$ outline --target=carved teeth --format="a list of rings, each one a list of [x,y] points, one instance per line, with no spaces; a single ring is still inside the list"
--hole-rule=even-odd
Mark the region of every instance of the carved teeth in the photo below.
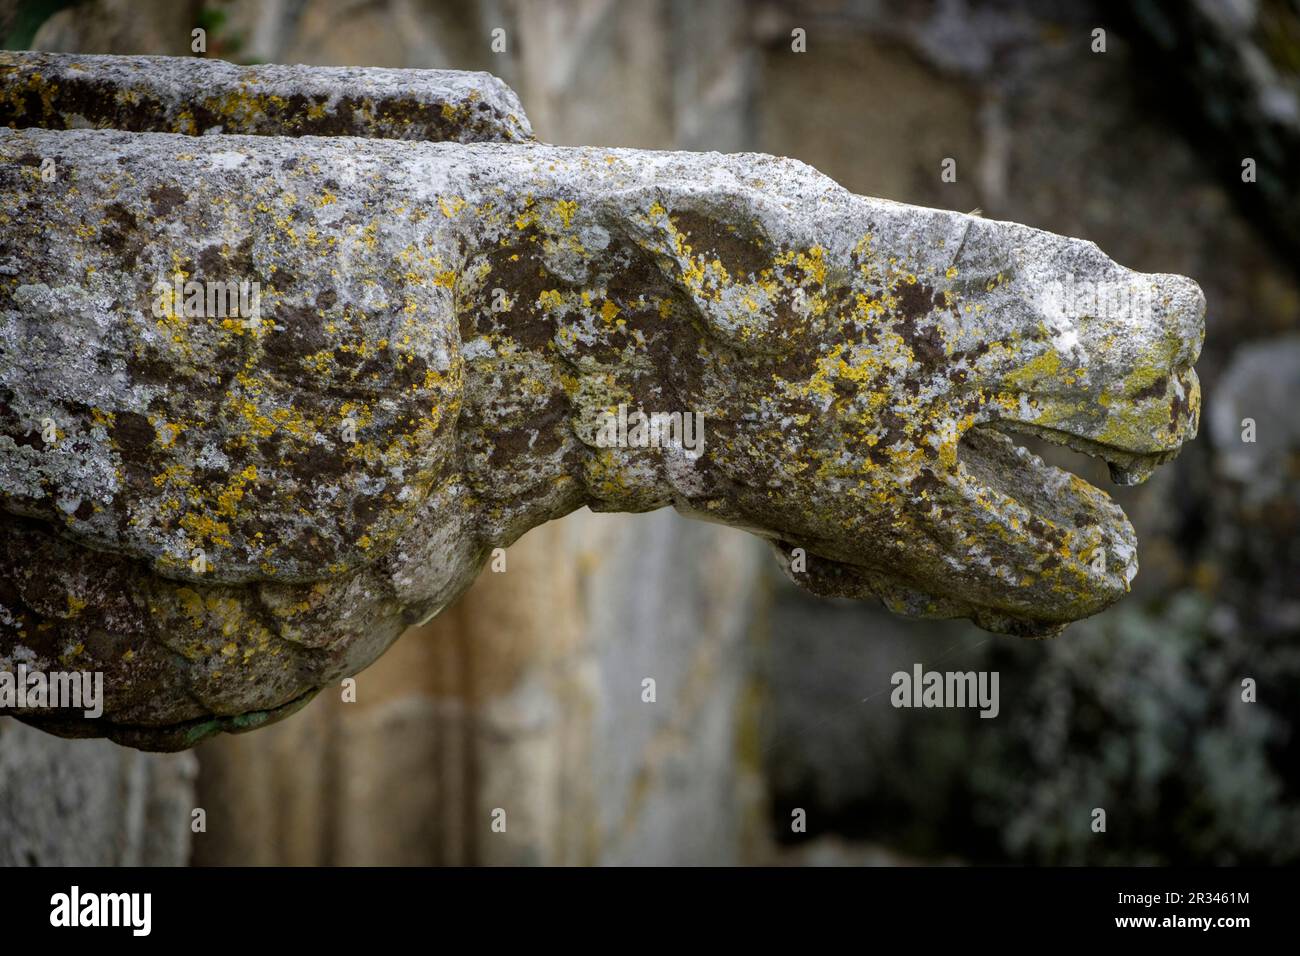
[[[1168,459],[1169,455],[1132,453],[1117,449],[1112,449],[1084,438],[1066,432],[1001,421],[987,423],[991,431],[1001,434],[1014,444],[1022,448],[1014,437],[1017,431],[1107,462],[1111,483],[1120,486],[1136,486],[1146,482],[1162,462]]]
[[[1142,484],[1148,480],[1154,472],[1157,466],[1154,461],[1135,461],[1127,465],[1122,465],[1112,462],[1108,462],[1109,474],[1111,480],[1114,484],[1122,486],[1133,486]]]

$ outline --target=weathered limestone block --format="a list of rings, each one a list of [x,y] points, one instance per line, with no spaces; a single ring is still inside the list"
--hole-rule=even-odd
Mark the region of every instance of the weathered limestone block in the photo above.
[[[203,58],[147,56],[134,57],[0,51],[0,111],[7,125],[53,129],[95,128],[205,135],[233,132],[287,136],[348,136],[458,142],[502,141],[525,142],[534,137],[515,92],[491,74],[458,71],[328,67],[305,68],[280,65],[242,66]]]
[[[12,623],[1,648],[8,659],[105,670],[106,718],[98,723],[25,715],[59,734],[104,734],[138,747],[185,748],[213,731],[247,729],[297,708],[321,685],[366,666],[408,625],[432,617],[470,583],[488,555],[536,525],[579,509],[638,511],[664,507],[751,530],[772,541],[797,582],[821,594],[879,598],[900,613],[969,617],[990,630],[1041,637],[1109,605],[1126,591],[1137,567],[1132,526],[1105,493],[1017,447],[1006,433],[1024,431],[1107,459],[1118,482],[1140,481],[1196,431],[1204,296],[1183,276],[1132,273],[1087,243],[1018,225],[855,196],[803,164],[771,157],[495,144],[23,129],[0,132],[0,349],[0,561]],[[702,415],[704,447],[608,447],[604,425],[617,408]],[[260,283],[255,316],[189,315],[179,281]],[[1116,290],[1143,308],[1078,311],[1063,288]],[[48,157],[65,179],[41,178]]]

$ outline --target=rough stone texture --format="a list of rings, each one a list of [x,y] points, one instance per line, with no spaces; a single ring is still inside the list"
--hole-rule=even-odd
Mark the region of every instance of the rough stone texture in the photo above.
[[[759,539],[722,525],[685,520],[668,509],[641,515],[594,515],[585,509],[534,530],[510,547],[507,574],[482,573],[464,597],[424,627],[412,629],[360,677],[359,704],[341,704],[335,692],[325,692],[295,717],[250,735],[220,735],[200,745],[200,801],[215,810],[209,834],[194,838],[195,863],[471,863],[531,859],[547,863],[736,863],[750,858],[765,829],[750,695],[743,692],[748,660],[746,618],[762,613],[759,567],[766,556]],[[357,62],[487,69],[512,79],[540,136],[560,144],[607,142],[656,148],[702,145],[731,152],[747,148],[743,106],[727,94],[745,81],[745,58],[735,57],[736,31],[713,30],[720,11],[705,5],[680,6],[670,43],[666,3],[516,4],[518,23],[499,17],[493,5],[423,4],[417,19],[401,6],[330,2],[313,2],[263,57],[284,62]],[[490,53],[483,38],[497,24],[529,42],[510,46],[528,62]],[[528,684],[529,720],[504,720],[502,702],[516,684]],[[500,804],[509,809],[509,837],[489,832],[489,812]],[[654,706],[641,701],[641,679],[658,676],[661,695]],[[488,781],[509,782],[506,795]]]
[[[762,791],[752,744],[752,708],[736,686],[745,674],[745,617],[761,610],[754,564],[765,556],[759,540],[729,527],[685,520],[669,510],[642,515],[593,515],[585,509],[534,530],[510,547],[508,574],[482,574],[457,606],[409,633],[362,675],[360,703],[345,706],[329,691],[292,719],[250,735],[218,735],[199,746],[199,800],[209,812],[209,832],[193,837],[194,863],[465,863],[506,858],[506,852],[554,863],[598,860],[731,863],[752,853]],[[209,32],[210,51],[240,50],[263,61],[491,70],[514,81],[547,140],[575,144],[603,141],[658,148],[703,145],[731,151],[746,148],[743,104],[731,98],[752,59],[734,56],[738,30],[717,31],[719,5],[676,7],[670,19],[666,2],[614,6],[599,2],[513,5],[505,17],[496,4],[262,0],[230,4],[227,28]],[[187,22],[166,26],[182,8],[168,0],[95,1],[53,17],[39,33],[43,48],[120,53],[179,52],[158,44],[187,35]],[[544,671],[543,687],[555,697],[544,722],[475,721],[501,691],[473,694],[474,674],[495,673],[503,643],[512,681]],[[641,704],[639,673],[632,686],[604,671],[624,672],[633,658],[662,675],[693,668],[688,725],[674,717],[678,696],[669,680],[656,706]],[[476,764],[511,782],[511,841],[480,838],[472,854],[470,834],[487,834],[480,806],[495,807],[494,794],[476,792]],[[499,24],[527,38],[528,75],[515,68],[518,43],[505,56],[491,53],[484,39]],[[45,750],[65,760],[68,749],[115,745],[37,735]],[[667,617],[641,582],[667,577],[673,588]],[[638,759],[624,742],[644,724],[659,728]],[[554,16],[561,24],[542,33],[535,18]],[[561,75],[545,68],[558,58],[570,65]],[[502,614],[527,596],[527,613]],[[626,793],[635,798],[626,808],[607,802]],[[558,744],[577,735],[589,742],[582,748]],[[160,25],[163,39],[141,28]]]
[[[966,616],[993,630],[1043,636],[1116,600],[1137,571],[1132,526],[1105,493],[1019,449],[1001,432],[1020,429],[1108,459],[1122,481],[1142,479],[1195,432],[1204,297],[1182,276],[1133,274],[1091,245],[1010,223],[856,197],[801,163],[762,156],[235,136],[192,138],[159,133],[17,130],[0,135],[5,180],[2,327],[9,362],[0,369],[4,398],[0,466],[14,617],[6,655],[46,667],[72,662],[107,672],[104,722],[39,720],[60,734],[103,733],[136,746],[181,748],[218,729],[247,729],[299,707],[317,688],[374,660],[409,623],[433,616],[467,586],[490,550],[580,506],[637,512],[665,506],[762,533],[784,557],[804,547],[809,567],[794,579],[818,593],[880,598],[897,611],[928,616]],[[674,448],[598,448],[601,415],[619,406],[703,413],[709,441],[698,459]],[[153,281],[173,275],[216,281],[255,278],[263,284],[261,323],[182,316],[168,294],[155,320]],[[1152,306],[1135,314],[1075,315],[1052,292],[1067,282],[1128,291]],[[50,155],[66,175],[66,189],[41,181],[40,159]],[[36,435],[45,418],[60,428],[51,446]],[[130,558],[101,567],[104,550]]]
[[[357,136],[411,140],[463,142],[532,140],[532,130],[513,91],[490,74],[458,71],[323,67],[304,68],[284,65],[238,66],[224,61],[190,57],[129,57],[0,51],[0,125],[51,129],[98,128],[208,135],[230,132],[284,136]]]
[[[192,754],[152,755],[125,750],[105,741],[59,741],[12,720],[0,722],[0,866],[35,865],[47,866],[184,865],[188,862],[193,788],[198,762]]]

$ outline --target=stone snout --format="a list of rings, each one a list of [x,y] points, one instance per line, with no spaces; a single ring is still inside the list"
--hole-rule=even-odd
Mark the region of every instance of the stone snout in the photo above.
[[[1205,299],[1197,284],[1181,276],[1137,273],[1115,266],[1109,277],[1085,283],[1068,276],[1047,285],[1034,299],[1041,326],[1047,334],[1025,347],[1000,377],[988,414],[980,416],[1010,431],[1024,432],[1106,460],[1115,485],[1140,484],[1197,434],[1200,406],[1200,385],[1193,367],[1204,337]]]
[[[1068,471],[1048,464],[1017,441],[1027,434],[1103,459],[1117,485],[1139,484],[1197,433],[1201,391],[1193,367],[1204,336],[1205,298],[1196,283],[1182,276],[1136,273],[1112,262],[1094,244],[1008,224],[977,221],[956,229],[959,253],[926,270],[924,260],[900,278],[859,259],[827,264],[828,275],[840,269],[870,320],[860,340],[815,358],[826,379],[821,415],[813,414],[799,439],[804,456],[778,467],[762,506],[779,499],[778,554],[793,580],[818,594],[879,599],[897,613],[927,617],[967,617],[991,631],[1033,637],[1052,636],[1067,624],[1105,609],[1128,591],[1137,572],[1137,541],[1131,524],[1111,496]],[[928,236],[933,247],[949,249],[950,238]],[[796,548],[807,554],[803,570],[790,558]],[[926,211],[913,210],[914,221],[923,222]]]

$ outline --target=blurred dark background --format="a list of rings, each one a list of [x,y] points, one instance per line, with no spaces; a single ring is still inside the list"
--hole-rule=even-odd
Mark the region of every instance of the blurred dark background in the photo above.
[[[802,159],[858,193],[981,214],[1092,240],[1123,266],[1194,277],[1208,296],[1201,436],[1143,487],[1114,488],[1099,464],[1056,448],[1041,450],[1110,492],[1137,526],[1141,571],[1127,600],[1046,643],[991,636],[963,623],[904,621],[874,606],[814,599],[784,583],[755,539],[672,515],[574,516],[532,532],[511,549],[509,573],[485,576],[463,600],[360,676],[357,704],[322,697],[284,724],[171,757],[140,756],[101,742],[61,741],[0,721],[0,862],[391,863],[1296,863],[1300,857],[1300,3],[1288,0],[1101,3],[934,0],[811,2],[540,0],[53,1],[12,4],[0,22],[5,47],[96,53],[191,55],[191,30],[206,29],[208,56],[250,62],[488,69],[517,89],[539,138],[553,143],[775,153]],[[938,670],[999,670],[1002,713],[993,721],[966,710],[897,710],[889,705],[890,675],[917,662]],[[511,814],[506,835],[488,829],[496,807]],[[208,831],[191,833],[190,808],[205,807]],[[640,700],[643,677],[656,677],[657,702]],[[957,182],[940,181],[943,159],[957,160]],[[1093,808],[1107,810],[1107,832],[1092,831]],[[1242,441],[1243,418],[1255,421],[1256,442]],[[493,29],[505,30],[506,50],[492,51]],[[1241,698],[1245,678],[1258,686],[1254,703]],[[1244,159],[1255,159],[1255,182],[1243,182]]]

